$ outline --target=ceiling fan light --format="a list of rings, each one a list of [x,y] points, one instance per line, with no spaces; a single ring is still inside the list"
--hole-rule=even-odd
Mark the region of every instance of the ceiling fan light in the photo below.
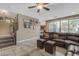
[[[48,5],[44,5],[44,7],[48,7]]]
[[[37,9],[43,9],[43,7],[44,6],[41,5],[37,6]]]

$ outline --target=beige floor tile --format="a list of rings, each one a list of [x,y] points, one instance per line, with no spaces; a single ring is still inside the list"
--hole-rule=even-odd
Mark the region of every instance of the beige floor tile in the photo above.
[[[43,50],[38,49],[33,51],[28,55],[33,56],[51,56],[51,55]]]
[[[7,46],[9,47],[3,47],[2,50],[6,50],[11,48],[11,46]]]
[[[39,49],[33,49],[27,54],[30,56],[36,56],[34,55],[38,56],[41,56],[42,55],[39,51]]]
[[[4,56],[14,56],[15,54],[12,49],[2,49],[1,53],[2,51],[1,55]]]
[[[2,53],[2,49],[0,49],[0,57]]]
[[[43,55],[36,53],[38,52],[33,52],[35,53],[32,53],[28,56],[41,56]]]
[[[25,56],[26,55],[27,57],[27,52],[23,51],[19,51],[21,52],[16,52],[16,56]]]
[[[29,43],[31,44],[24,45],[24,46],[32,48],[36,48],[37,46],[33,44]]]
[[[66,49],[60,47],[56,47],[56,55],[59,56],[64,56],[66,52]]]
[[[23,48],[27,55],[33,53],[35,50],[36,52],[36,49],[30,48],[26,49],[28,48]]]
[[[43,50],[38,51],[44,56],[52,56],[54,55],[50,54],[43,49]]]
[[[23,54],[24,53],[26,52],[20,47],[16,46],[16,48],[15,46],[13,50],[15,54],[16,55],[18,56]]]

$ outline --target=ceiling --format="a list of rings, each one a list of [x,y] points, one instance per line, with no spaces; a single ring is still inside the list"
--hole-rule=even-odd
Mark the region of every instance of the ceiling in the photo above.
[[[48,4],[48,8],[50,8],[50,11],[42,10],[38,13],[35,11],[38,9],[33,8],[35,9],[29,9],[26,7],[34,5],[34,3],[0,3],[0,9],[4,9],[15,13],[18,13],[29,16],[34,17],[40,20],[41,21],[43,21],[57,17],[65,16],[73,14],[71,13],[74,12],[78,12],[79,10],[79,4],[77,3],[69,3],[71,4],[65,3],[54,3]]]
[[[31,6],[36,4],[32,3],[1,3],[0,5],[0,9],[2,9],[10,11],[16,13],[21,13],[21,14],[33,17],[37,18],[41,21],[46,20],[42,17],[46,17],[46,15],[50,13],[52,10],[53,9],[49,7],[54,6],[57,4],[48,4],[48,8],[52,9],[50,11],[42,10],[41,9],[40,13],[36,13],[38,12],[36,10],[38,9],[32,8],[34,9],[29,9],[26,7]]]

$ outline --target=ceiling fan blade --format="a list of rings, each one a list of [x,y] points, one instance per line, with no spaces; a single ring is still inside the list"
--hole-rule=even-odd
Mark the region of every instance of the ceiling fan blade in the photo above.
[[[38,9],[37,12],[40,12],[40,9]]]
[[[30,8],[35,8],[37,6],[29,6],[31,7],[27,7]]]
[[[44,3],[42,4],[47,5],[49,3]]]
[[[50,9],[46,7],[42,7],[46,10],[49,11]]]

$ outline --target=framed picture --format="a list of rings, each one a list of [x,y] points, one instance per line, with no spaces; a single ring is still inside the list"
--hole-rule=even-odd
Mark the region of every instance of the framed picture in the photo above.
[[[32,24],[32,21],[30,20],[23,19],[25,20],[23,20],[24,24],[24,28],[31,28]]]

